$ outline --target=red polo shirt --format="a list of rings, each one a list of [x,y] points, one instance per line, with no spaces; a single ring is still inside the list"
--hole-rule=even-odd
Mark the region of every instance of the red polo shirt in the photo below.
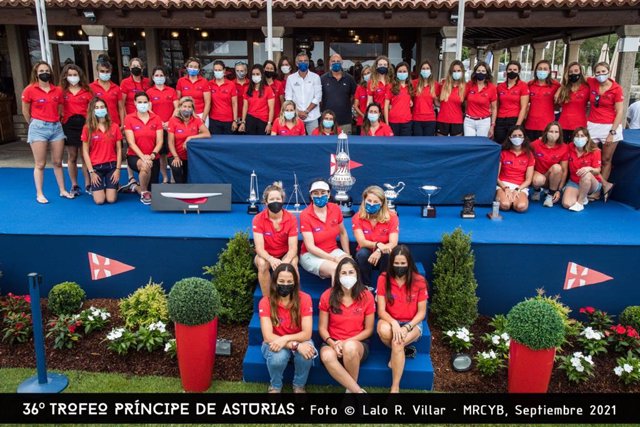
[[[464,116],[462,108],[462,100],[460,97],[458,87],[453,87],[451,93],[446,101],[440,101],[440,110],[437,119],[438,122],[452,124],[463,124]]]
[[[396,96],[392,92],[392,87],[390,84],[387,91],[386,99],[390,101],[390,105],[388,121],[391,123],[409,123],[412,119],[412,115],[411,108],[412,98],[409,93],[409,89],[407,85],[403,86],[400,86],[400,91]]]
[[[510,150],[502,150],[500,158],[501,166],[499,177],[499,180],[518,185],[525,181],[526,173],[528,167],[534,166],[535,163],[534,156],[521,151],[518,155]]]
[[[134,81],[132,75],[122,80],[120,84],[121,93],[126,94],[125,103],[125,108],[126,114],[130,114],[136,112],[136,109],[134,99],[135,94],[139,92],[146,92],[151,86],[150,81],[147,77],[142,77],[140,82]]]
[[[554,98],[555,94],[560,87],[560,85],[557,81],[553,80],[551,85],[544,84],[540,85],[537,80],[529,81],[530,101],[530,105],[525,124],[525,128],[529,130],[535,130],[539,131],[544,130],[547,124],[555,120],[554,104],[555,104]]]
[[[478,119],[479,118],[486,118],[491,116],[491,103],[497,100],[497,95],[496,86],[491,83],[488,83],[479,91],[477,84],[471,83],[467,86],[466,97],[466,114],[471,117]]]
[[[187,160],[187,151],[185,145],[185,140],[190,136],[199,134],[199,128],[202,126],[203,122],[198,116],[192,116],[188,122],[186,123],[177,117],[172,117],[169,121],[167,132],[169,133],[173,133],[175,138],[174,141],[178,157],[182,160]],[[172,157],[171,152],[168,156]]]
[[[577,171],[583,167],[601,168],[601,151],[597,148],[593,151],[589,153],[583,151],[582,156],[578,156],[577,150],[572,143],[568,150],[568,158],[569,176],[571,181],[578,184],[581,178],[577,175]],[[599,174],[594,176],[600,183],[602,179]]]
[[[338,133],[334,133],[332,130],[330,133],[325,133],[323,127],[322,129],[322,125],[320,125],[312,131],[311,136],[321,136],[340,135],[338,134],[342,133],[342,129],[339,126],[337,132]]]
[[[91,141],[89,141],[88,129],[87,125],[83,126],[81,137],[81,142],[90,144],[90,159],[93,167],[104,163],[115,162],[117,161],[117,153],[116,149],[122,138],[122,134],[119,126],[114,123],[112,123],[110,128],[106,133],[98,129],[91,134]]]
[[[521,97],[530,95],[529,87],[527,83],[519,79],[516,84],[509,89],[506,81],[498,84],[496,89],[498,100],[498,109],[497,118],[516,118],[519,116],[521,108]]]
[[[622,102],[624,98],[623,90],[621,86],[613,80],[609,79],[612,83],[612,85],[605,93],[601,95],[598,103],[598,107],[595,106],[596,102],[595,99],[599,94],[600,83],[595,78],[591,77],[587,81],[590,91],[590,104],[591,106],[588,120],[593,123],[606,124],[613,124],[616,115],[615,110],[615,102]]]
[[[389,241],[390,234],[395,233],[399,233],[399,222],[397,214],[393,212],[390,212],[390,218],[388,222],[377,222],[375,226],[372,226],[371,221],[365,218],[361,218],[359,214],[354,215],[352,218],[352,226],[353,230],[362,230],[363,233],[366,240],[387,244]],[[361,247],[358,245],[357,250]]]
[[[394,134],[390,126],[388,125],[383,121],[381,116],[379,120],[379,125],[377,129],[376,129],[374,133],[371,128],[367,134],[366,135],[364,129],[361,130],[361,135],[364,136],[394,136]]]
[[[100,85],[99,79],[90,84],[90,87],[96,97],[100,98],[105,102],[109,116],[114,123],[121,125],[118,107],[118,102],[121,98],[121,91],[118,85],[110,81],[110,87],[106,90]]]
[[[174,112],[174,101],[178,100],[177,93],[174,89],[165,85],[161,91],[158,87],[154,85],[146,91],[150,99],[152,111],[159,116],[164,124],[165,123],[169,122]]]
[[[278,336],[282,336],[296,334],[302,331],[302,318],[310,316],[313,314],[312,302],[310,295],[304,292],[300,291],[299,296],[300,302],[299,309],[300,307],[299,325],[295,327],[292,323],[292,317],[289,309],[278,304],[277,309],[278,325],[273,325],[273,333]],[[259,301],[259,317],[271,318],[271,307],[269,298],[265,296]]]
[[[253,90],[251,97],[245,91],[244,100],[248,100],[248,107],[247,114],[265,122],[268,122],[269,115],[268,100],[276,98],[275,97],[272,90],[269,86],[265,85],[263,89],[263,95],[261,98],[258,90]],[[274,117],[277,115],[274,110]]]
[[[367,104],[368,96],[368,91],[367,87],[358,84],[354,95],[354,99],[358,99],[359,103],[359,109],[366,113]],[[363,117],[358,114],[356,121],[356,126],[362,126],[363,122]]]
[[[280,123],[280,119],[273,120],[272,132],[280,136],[302,136],[306,135],[306,130],[303,120],[297,119],[293,128],[289,128],[286,124],[282,125]]]
[[[563,143],[562,141],[558,141],[553,147],[548,147],[541,139],[537,139],[530,145],[535,157],[535,171],[544,174],[555,164],[559,164],[560,162],[568,160],[568,144]]]
[[[63,92],[63,116],[62,123],[66,123],[72,115],[80,115],[86,118],[87,116],[88,105],[93,96],[91,92],[83,88],[81,88],[75,95],[68,90]]]
[[[269,217],[269,210],[265,209],[253,218],[252,225],[253,233],[263,235],[265,249],[270,255],[280,259],[288,252],[289,248],[288,242],[289,238],[298,235],[297,220],[289,211],[283,210],[283,215],[280,224],[280,228],[276,230],[272,221]]]
[[[313,203],[304,209],[300,216],[300,230],[302,233],[307,232],[312,232],[315,246],[327,253],[331,253],[333,250],[338,249],[336,238],[338,237],[340,231],[339,227],[343,220],[343,216],[338,205],[334,203],[328,203],[326,221],[324,222],[319,219],[315,213]],[[301,248],[301,255],[307,252],[306,247],[303,241]]]
[[[370,80],[367,85],[367,95],[372,97],[373,102],[378,103],[382,109],[384,106],[384,102],[386,98],[388,89],[389,91],[391,84],[384,84],[383,82],[379,81],[376,87],[374,88],[372,83]]]
[[[209,91],[209,82],[201,76],[197,76],[195,83],[191,81],[188,76],[184,76],[177,81],[176,90],[180,93],[180,97],[189,96],[193,98],[195,105],[195,112],[200,115],[204,110],[204,92]]]
[[[251,83],[251,79],[250,77],[247,79],[245,79],[244,84],[239,84],[237,80],[237,79],[232,81],[235,85],[237,91],[238,97],[238,118],[242,118],[243,103],[244,95],[249,87],[250,81]]]
[[[158,115],[151,112],[149,114],[149,119],[146,124],[138,117],[138,113],[133,113],[126,116],[124,122],[124,129],[133,131],[135,143],[143,154],[150,155],[153,151],[156,145],[156,134],[158,130],[162,130],[162,121]],[[133,156],[138,155],[129,147],[127,154]]]
[[[332,313],[329,301],[331,289],[327,289],[321,296],[319,303],[319,311],[329,312],[328,327],[328,332],[331,337],[336,340],[345,340],[354,337],[364,330],[366,316],[375,313],[375,305],[373,296],[369,290],[363,291],[359,300],[354,300],[352,304],[348,307],[341,303],[340,305],[341,313]]]
[[[561,104],[562,110],[559,119],[559,123],[565,132],[574,130],[579,127],[586,127],[587,123],[586,113],[587,105],[589,98],[589,89],[588,85],[581,85],[577,91],[570,91],[570,98],[567,103]]]
[[[399,287],[395,278],[391,277],[391,294],[393,298],[393,304],[386,300],[385,310],[392,318],[400,322],[407,322],[412,320],[415,316],[418,310],[418,303],[428,299],[428,292],[426,279],[422,276],[418,274],[413,274],[412,279],[411,294],[408,296],[406,284]],[[386,279],[387,273],[383,272],[378,278],[376,294],[378,298],[386,298]]]
[[[274,116],[279,115],[281,110],[281,101],[280,97],[285,95],[285,88],[284,83],[274,78],[272,83],[273,84],[269,85],[274,93],[275,100],[274,105]]]
[[[223,79],[223,83],[219,85],[215,79],[210,81],[211,101],[211,108],[209,116],[212,120],[223,122],[233,122],[232,98],[235,97],[238,101],[238,95],[235,83],[227,79]],[[237,102],[241,102],[242,98]]]
[[[30,113],[32,118],[48,122],[56,122],[60,121],[60,117],[58,107],[63,104],[64,100],[62,91],[60,87],[50,84],[50,90],[46,92],[40,88],[38,83],[34,83],[25,88],[22,95],[22,101],[30,104]]]
[[[413,85],[416,90],[416,94],[414,98],[413,113],[413,121],[435,121],[436,117],[434,107],[434,102],[440,94],[440,86],[436,81],[435,86],[435,90],[436,94],[435,98],[433,97],[429,86],[425,87],[419,95],[417,92],[419,81],[414,79]]]

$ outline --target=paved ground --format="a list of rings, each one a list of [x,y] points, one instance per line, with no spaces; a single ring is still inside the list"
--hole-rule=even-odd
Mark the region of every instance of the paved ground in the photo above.
[[[28,144],[25,142],[16,141],[11,143],[0,145],[0,167],[33,167],[33,159],[31,151]],[[52,167],[49,163],[46,167]]]

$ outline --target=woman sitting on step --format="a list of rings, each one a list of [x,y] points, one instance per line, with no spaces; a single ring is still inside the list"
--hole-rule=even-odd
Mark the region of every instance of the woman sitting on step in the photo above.
[[[271,283],[270,293],[262,298],[259,304],[259,313],[262,333],[264,341],[262,345],[262,353],[266,361],[270,377],[269,393],[280,393],[283,386],[283,374],[291,358],[294,358],[295,373],[293,380],[293,393],[305,393],[305,387],[308,376],[317,352],[311,340],[312,332],[312,301],[310,295],[300,291],[299,279],[296,269],[293,265],[282,263],[275,269]]]
[[[319,304],[319,322],[318,331],[323,342],[320,352],[321,359],[330,375],[350,393],[362,393],[366,392],[358,385],[358,377],[361,362],[367,358],[369,350],[367,339],[373,334],[375,306],[373,295],[364,285],[360,277],[360,273],[356,262],[350,258],[343,258],[337,265],[333,286],[322,294]]]
[[[423,333],[422,323],[426,316],[428,293],[426,279],[419,274],[408,247],[404,245],[398,245],[392,250],[387,271],[381,274],[378,280],[376,295],[378,317],[377,332],[382,342],[391,349],[391,356],[389,366],[392,370],[392,378],[391,393],[398,393],[400,389],[400,382],[405,364],[405,357],[415,357],[417,350],[411,343],[418,341]]]

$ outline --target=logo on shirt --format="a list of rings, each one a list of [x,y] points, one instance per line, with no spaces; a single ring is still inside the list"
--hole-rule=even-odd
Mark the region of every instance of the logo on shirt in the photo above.
[[[538,157],[544,157],[544,154],[540,152],[541,153],[535,153],[535,156]]]
[[[176,133],[182,133],[185,131],[182,129],[178,129],[177,128]]]
[[[134,125],[133,130],[140,130],[141,128],[141,126],[135,126]]]
[[[513,162],[511,161],[506,161],[505,160],[504,165],[513,165]]]
[[[323,228],[321,227],[314,227],[313,230],[313,232],[318,232],[322,231]]]
[[[46,102],[46,100],[44,99],[38,99],[37,102],[42,103]]]
[[[264,235],[267,236],[271,236],[274,235],[270,232],[265,232]]]

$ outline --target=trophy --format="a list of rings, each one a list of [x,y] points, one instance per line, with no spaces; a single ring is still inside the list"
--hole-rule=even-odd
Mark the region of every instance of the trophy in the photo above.
[[[436,195],[442,188],[437,186],[431,185],[426,185],[421,187],[422,192],[427,196],[428,200],[428,204],[422,206],[421,213],[421,217],[432,218],[436,218],[436,208],[430,205],[430,200],[432,195]]]
[[[462,218],[467,219],[474,219],[476,216],[474,211],[475,199],[475,195],[470,193],[464,196],[463,201],[463,209],[460,214]]]
[[[335,171],[329,180],[330,183],[337,192],[334,199],[340,207],[344,218],[353,216],[353,212],[351,208],[352,204],[352,199],[347,193],[355,183],[356,179],[351,175],[350,168],[350,160],[348,144],[348,137],[343,131],[338,137],[338,141],[336,153],[336,167]]]
[[[392,211],[396,211],[394,203],[397,198],[402,190],[406,187],[404,182],[400,181],[394,186],[388,183],[384,183],[383,185],[385,189],[384,194],[387,200],[388,208]],[[400,189],[396,191],[397,188],[401,188]]]
[[[492,206],[492,210],[491,212],[487,214],[487,217],[492,220],[502,220],[503,218],[500,214],[500,202],[496,200],[497,201],[493,201]]]
[[[256,204],[259,202],[258,191],[258,182],[256,173],[253,170],[250,176],[250,189],[248,201],[250,204],[247,209],[247,213],[251,215],[255,215],[259,213],[259,206]]]
[[[304,196],[300,189],[298,182],[296,173],[294,171],[294,182],[293,191],[288,200],[285,208],[290,212],[294,214],[298,214],[302,212],[301,208],[300,200],[307,206]],[[294,199],[294,209],[289,211],[288,207],[291,203],[292,199]]]

